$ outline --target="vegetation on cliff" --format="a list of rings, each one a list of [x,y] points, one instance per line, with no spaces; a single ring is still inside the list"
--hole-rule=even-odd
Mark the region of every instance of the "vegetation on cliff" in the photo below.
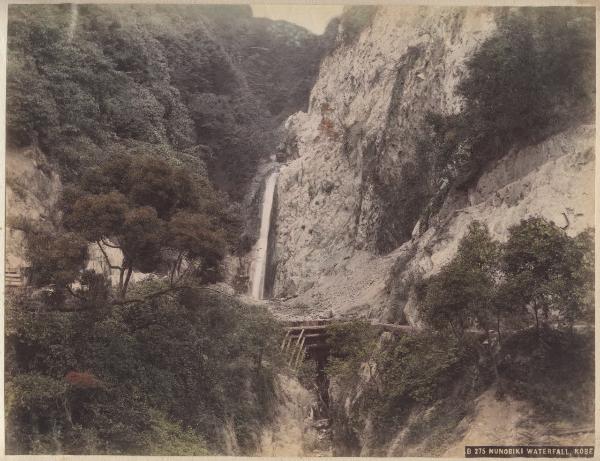
[[[462,110],[453,114],[429,113],[425,118],[423,137],[418,147],[417,178],[424,174],[433,179],[427,184],[421,181],[418,204],[427,204],[422,212],[421,231],[426,229],[430,219],[440,208],[451,187],[468,187],[476,180],[487,165],[507,154],[513,149],[540,142],[549,136],[571,125],[593,120],[595,95],[595,23],[593,10],[585,8],[521,8],[517,10],[501,10],[496,14],[497,30],[480,45],[466,63],[467,76],[458,84],[457,92],[463,99]]]
[[[248,6],[173,5],[169,6],[31,5],[12,5],[9,10],[7,88],[7,132],[9,145],[24,145],[37,143],[48,156],[61,165],[63,182],[105,160],[106,153],[116,148],[137,146],[139,150],[174,150],[204,164],[217,188],[237,200],[242,199],[248,181],[253,177],[258,160],[272,153],[276,140],[272,132],[284,117],[305,106],[326,41],[292,24],[254,19]]]
[[[18,224],[26,233],[29,286],[9,293],[6,309],[6,393],[7,451],[13,453],[200,455],[225,453],[254,454],[259,446],[259,429],[273,418],[276,373],[285,366],[280,355],[280,333],[274,320],[264,311],[206,287],[220,279],[221,260],[240,245],[240,202],[261,158],[274,150],[274,129],[285,116],[304,105],[326,43],[293,25],[252,19],[246,6],[15,6],[10,7],[7,94],[7,139],[10,147],[38,146],[60,169],[65,188],[59,211],[43,225],[23,221]],[[327,371],[335,390],[330,408],[337,454],[359,454],[367,446],[371,454],[384,455],[395,437],[403,450],[418,446],[422,454],[439,454],[482,391],[495,384],[499,398],[510,395],[532,402],[540,418],[564,417],[590,422],[593,391],[593,336],[582,327],[593,318],[593,239],[587,232],[572,238],[554,224],[534,217],[510,229],[507,243],[494,242],[484,225],[473,222],[453,261],[418,286],[423,331],[407,336],[379,335],[365,322],[344,324],[329,329],[330,360]],[[508,9],[498,16],[498,30],[484,41],[467,63],[467,75],[457,88],[465,103],[458,114],[428,114],[418,161],[387,198],[388,184],[374,185],[387,204],[398,204],[397,189],[410,189],[401,227],[385,227],[385,238],[374,245],[382,252],[397,247],[421,216],[422,231],[443,203],[449,189],[469,186],[487,165],[515,148],[538,141],[572,123],[586,121],[593,114],[594,19],[589,9]],[[349,8],[341,19],[341,45],[350,46],[374,18],[374,7]],[[116,288],[106,276],[86,269],[92,244],[119,275]],[[307,386],[320,371],[306,365],[300,370]],[[115,262],[106,256],[107,249],[119,249],[124,259]],[[133,272],[152,274],[142,282],[130,283]],[[411,47],[407,64],[419,51]],[[333,124],[320,125],[329,135]]]
[[[332,412],[336,450],[339,455],[358,455],[364,448],[371,455],[386,455],[394,439],[394,454],[440,455],[451,442],[459,422],[473,410],[475,398],[492,386],[498,398],[511,397],[529,402],[536,411],[534,418],[543,421],[565,420],[583,424],[593,421],[594,369],[594,336],[590,326],[593,322],[593,239],[589,231],[572,238],[552,223],[540,218],[530,218],[510,228],[508,242],[495,242],[484,225],[474,221],[460,243],[456,256],[435,275],[419,284],[420,312],[425,328],[418,333],[395,336],[386,333],[375,342],[375,332],[366,324],[340,325],[331,336],[331,364],[327,370],[333,383]]]
[[[260,429],[273,417],[275,374],[284,366],[279,357],[279,328],[266,312],[210,290],[206,284],[220,280],[223,256],[236,250],[241,230],[240,202],[261,158],[272,153],[276,140],[274,131],[281,119],[306,104],[322,51],[322,39],[290,24],[253,18],[248,6],[179,6],[11,5],[8,26],[7,139],[9,148],[33,147],[42,151],[59,173],[65,189],[55,213],[42,223],[19,219],[10,225],[25,232],[28,286],[11,291],[6,308],[6,397],[7,449],[9,453],[126,454],[190,455],[256,452]],[[87,269],[92,247],[98,250],[119,282],[113,287],[107,275]],[[148,273],[147,279],[132,284],[133,272]]]
[[[576,321],[590,319],[593,315],[593,285],[594,277],[593,254],[593,234],[589,231],[583,232],[574,238],[568,236],[565,231],[542,218],[530,218],[510,228],[508,241],[504,245],[492,240],[485,226],[477,222],[472,223],[467,234],[462,239],[456,256],[435,275],[422,283],[419,288],[422,297],[421,316],[425,323],[439,331],[448,331],[460,338],[469,329],[495,330],[500,334],[504,326],[512,330],[533,326],[539,331],[544,324],[572,330]]]
[[[587,230],[572,238],[553,223],[540,218],[530,218],[510,228],[508,241],[502,244],[491,239],[486,227],[474,222],[461,241],[457,255],[434,276],[424,282],[420,288],[422,297],[421,314],[425,323],[439,332],[446,332],[461,341],[469,331],[478,330],[486,332],[488,344],[495,345],[489,352],[500,393],[509,392],[518,397],[530,400],[539,411],[539,417],[563,417],[590,421],[594,413],[588,402],[593,401],[593,333],[590,329],[594,316],[594,266],[593,233]]]
[[[375,341],[376,333],[368,323],[358,328],[351,325],[338,327],[338,341],[331,343],[332,364],[327,369],[332,385],[330,416],[332,420],[334,452],[340,456],[355,456],[367,454],[371,456],[387,456],[390,443],[402,431],[401,452],[395,451],[393,455],[438,455],[451,438],[451,432],[472,407],[472,401],[490,382],[489,371],[479,363],[478,344],[471,339],[460,341],[451,336],[425,331],[409,335],[396,336],[386,333]],[[349,354],[335,344],[354,344],[362,350]],[[425,444],[417,453],[409,451],[419,444]]]

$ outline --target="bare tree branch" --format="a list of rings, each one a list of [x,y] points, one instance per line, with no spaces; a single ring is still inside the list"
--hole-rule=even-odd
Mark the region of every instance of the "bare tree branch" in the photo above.
[[[103,240],[100,241],[96,241],[96,242],[104,257],[107,263],[108,267],[112,270],[113,269],[120,270],[123,268],[120,266],[112,265],[108,255],[104,249],[101,243],[101,241],[102,241],[103,244],[105,242]]]
[[[121,247],[120,246],[111,244],[107,242],[103,239],[100,240],[105,246],[116,249],[121,249]]]
[[[80,300],[85,300],[86,298],[82,296],[77,294],[78,293],[73,292],[72,288],[68,285],[66,285],[66,290],[74,297]]]

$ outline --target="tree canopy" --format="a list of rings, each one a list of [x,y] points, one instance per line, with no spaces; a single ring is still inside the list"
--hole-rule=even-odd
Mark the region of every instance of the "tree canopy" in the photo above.
[[[236,237],[220,220],[225,215],[224,204],[208,184],[204,183],[198,187],[187,170],[180,166],[173,165],[163,158],[149,155],[133,155],[123,152],[112,155],[96,168],[89,169],[77,184],[70,187],[65,191],[62,206],[64,210],[63,224],[67,230],[96,245],[105,259],[108,266],[119,272],[119,296],[124,299],[133,271],[170,274],[172,283],[175,275],[191,273],[197,278],[213,281],[218,279],[219,263],[224,256],[228,244]],[[111,260],[109,248],[118,248],[122,253],[122,261]]]
[[[249,7],[196,5],[149,6],[115,5],[77,5],[75,17],[71,5],[13,5],[9,8],[7,87],[7,139],[10,146],[26,146],[36,142],[61,168],[63,181],[69,181],[104,157],[113,147],[125,141],[147,143],[189,153],[205,164],[215,187],[240,201],[260,159],[271,154],[277,142],[274,135],[277,124],[293,112],[305,106],[324,48],[330,39],[315,36],[295,25],[253,18]]]
[[[426,295],[421,313],[424,321],[438,329],[444,329],[448,327],[457,335],[461,335],[466,329],[472,326],[480,326],[487,327],[491,316],[498,270],[499,246],[497,242],[493,241],[486,226],[474,220],[470,225],[467,233],[460,241],[457,254],[439,273],[428,280],[426,286]]]
[[[539,326],[539,312],[547,318],[551,311],[558,312],[565,323],[572,324],[594,303],[591,298],[593,290],[593,238],[589,232],[585,232],[572,239],[564,231],[552,223],[540,218],[530,218],[509,229],[509,238],[504,247],[502,258],[502,269],[507,276],[504,289],[508,294],[508,301],[522,310],[530,307]]]
[[[500,329],[501,322],[515,316],[522,319],[531,314],[535,324],[539,328],[541,314],[547,320],[553,318],[565,325],[570,326],[593,308],[593,239],[589,231],[583,232],[573,238],[553,223],[538,217],[531,217],[510,228],[508,242],[501,244],[491,239],[487,227],[477,222],[471,224],[468,231],[461,240],[456,256],[435,275],[423,282],[422,292],[421,317],[428,324],[439,331],[449,329],[459,337],[469,328]]]

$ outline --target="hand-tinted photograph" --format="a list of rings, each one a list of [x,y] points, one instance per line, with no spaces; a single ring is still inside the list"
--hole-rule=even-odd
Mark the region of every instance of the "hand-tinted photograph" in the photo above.
[[[559,7],[139,4],[14,4],[8,5],[6,83],[6,194],[4,348],[5,451],[10,455],[160,455],[432,457],[591,457],[594,443],[594,213],[596,8]]]

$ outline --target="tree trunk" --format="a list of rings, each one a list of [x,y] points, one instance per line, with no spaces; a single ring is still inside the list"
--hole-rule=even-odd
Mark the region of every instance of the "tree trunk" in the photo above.
[[[118,287],[119,293],[122,293],[123,291],[124,273],[125,270],[122,266],[119,270],[119,283]]]
[[[170,274],[170,284],[173,285],[174,281],[175,274],[176,272],[180,273],[180,269],[182,261],[183,256],[183,252],[180,252],[176,260],[173,265],[173,267]]]
[[[133,269],[133,263],[131,263],[128,268],[127,270],[127,274],[124,281],[122,289],[121,296],[124,300],[128,286]]]
[[[500,316],[498,312],[497,314],[497,327],[498,339],[498,343],[499,347],[501,345],[501,341],[500,322]]]

